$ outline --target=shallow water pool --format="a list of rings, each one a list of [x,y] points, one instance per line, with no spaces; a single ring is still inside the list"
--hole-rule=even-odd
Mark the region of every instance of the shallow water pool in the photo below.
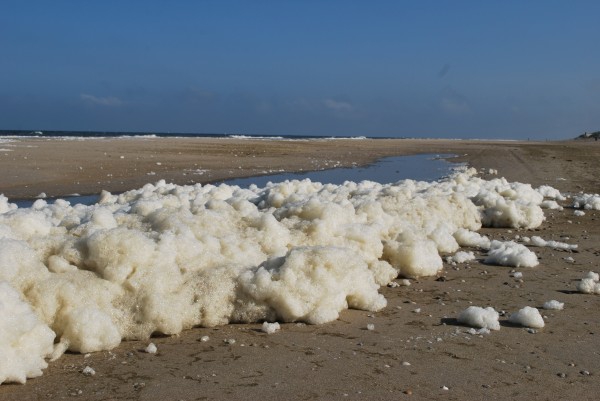
[[[312,181],[325,183],[340,184],[346,181],[353,181],[358,182],[366,180],[382,183],[391,183],[406,179],[410,179],[422,181],[432,181],[437,180],[448,174],[456,164],[449,163],[446,159],[454,155],[421,154],[419,155],[388,157],[366,166],[346,168],[334,168],[325,170],[295,173],[284,173],[227,180],[221,182],[231,185],[236,185],[244,187],[254,184],[260,187],[264,186],[269,182],[278,182],[295,179],[300,180],[308,178]]]
[[[383,158],[372,164],[365,166],[345,168],[333,168],[324,170],[293,173],[281,173],[250,177],[229,179],[212,183],[217,186],[222,183],[244,187],[254,184],[261,188],[269,182],[279,182],[287,180],[302,180],[307,178],[315,182],[341,184],[346,181],[353,181],[358,182],[366,180],[382,183],[391,183],[406,179],[411,179],[421,181],[434,181],[448,175],[457,164],[450,163],[446,160],[454,155],[419,154],[421,155],[399,156]],[[99,195],[85,195],[83,196],[68,196],[60,198],[75,204],[91,205],[97,201]],[[29,207],[33,204],[34,200],[13,201],[20,207]],[[51,204],[54,199],[45,199]]]

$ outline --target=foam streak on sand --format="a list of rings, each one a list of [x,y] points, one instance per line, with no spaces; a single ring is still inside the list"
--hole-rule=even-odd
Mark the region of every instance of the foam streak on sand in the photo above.
[[[174,334],[197,325],[212,326],[233,322],[300,321],[316,324],[334,321],[345,307],[377,311],[386,306],[386,300],[377,290],[398,276],[415,277],[435,275],[443,268],[440,253],[456,253],[460,243],[489,244],[473,232],[482,226],[536,228],[545,220],[540,205],[544,197],[529,185],[508,182],[504,179],[482,180],[470,168],[437,183],[406,181],[385,185],[369,182],[334,185],[302,180],[245,189],[233,186],[179,186],[161,182],[119,195],[103,194],[98,204],[87,206],[58,201],[51,205],[39,199],[29,209],[19,209],[0,198],[0,284],[16,294],[9,302],[28,304],[43,328],[40,336],[16,340],[2,335],[0,347],[16,354],[25,352],[41,361],[50,354],[46,333],[54,333],[60,341],[55,347],[84,353],[115,348],[122,339],[146,339],[153,333]],[[2,380],[19,381],[38,375],[42,362],[33,367],[23,365],[21,372],[5,375]],[[33,317],[15,318],[10,308],[3,308],[0,322],[17,321],[29,326],[37,324]],[[0,359],[0,370],[8,362]]]

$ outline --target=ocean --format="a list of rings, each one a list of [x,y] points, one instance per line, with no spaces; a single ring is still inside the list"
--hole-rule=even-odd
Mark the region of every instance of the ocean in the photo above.
[[[19,130],[0,130],[0,137],[19,137],[58,138],[62,137],[67,138],[100,138],[105,137],[109,138],[130,137],[160,137],[183,138],[222,138],[245,139],[292,140],[333,139],[391,139],[391,137],[342,136],[327,136],[293,135],[252,135],[229,133],[186,133],[164,132],[148,132],[104,131],[41,131]]]

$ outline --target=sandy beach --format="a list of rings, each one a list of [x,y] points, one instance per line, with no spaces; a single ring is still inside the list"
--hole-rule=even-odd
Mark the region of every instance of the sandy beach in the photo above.
[[[65,139],[50,139],[32,138],[0,143],[0,169],[3,173],[0,183],[0,192],[11,199],[34,198],[42,192],[51,197],[73,194],[96,194],[103,190],[118,193],[163,179],[178,184],[207,183],[233,177],[243,177],[269,174],[282,171],[302,171],[326,169],[332,166],[364,165],[386,156],[421,154],[454,154],[459,156],[456,161],[467,161],[475,168],[497,168],[508,180],[517,180],[535,185],[556,183],[556,178],[566,174],[570,180],[561,183],[563,191],[575,191],[587,182],[594,182],[595,165],[599,144],[592,141],[538,142],[451,140],[424,140],[410,139],[291,141],[248,140],[215,138],[171,138]]]
[[[104,400],[130,399],[149,400],[252,400],[361,399],[380,400],[417,399],[478,400],[482,399],[593,400],[600,391],[600,296],[577,293],[574,284],[590,270],[600,272],[600,212],[589,210],[584,216],[576,217],[568,199],[563,210],[545,210],[546,221],[535,230],[486,228],[479,231],[493,239],[513,239],[516,235],[533,236],[579,245],[575,252],[535,247],[541,265],[534,268],[520,268],[522,280],[510,277],[515,268],[481,264],[485,252],[475,250],[477,261],[457,267],[445,263],[443,272],[436,277],[411,280],[411,285],[379,289],[389,303],[381,312],[345,310],[337,321],[321,325],[285,323],[277,334],[262,333],[260,324],[239,324],[187,330],[176,336],[161,336],[150,339],[158,348],[156,355],[143,352],[149,341],[125,341],[113,350],[83,355],[69,352],[50,364],[42,376],[20,384],[1,384],[0,400],[40,400],[69,399]],[[537,186],[550,185],[565,193],[600,193],[600,143],[592,141],[532,142],[526,141],[386,140],[269,141],[265,140],[130,138],[74,140],[55,140],[32,138],[0,142],[0,192],[10,199],[33,198],[43,192],[49,196],[98,193],[101,189],[117,193],[162,179],[179,184],[214,182],[226,178],[258,175],[281,171],[303,171],[367,164],[386,156],[421,154],[456,154],[455,160],[484,171],[481,177],[490,178],[489,169],[496,169],[500,177]],[[542,310],[547,326],[533,332],[510,324],[501,316],[502,329],[485,335],[473,335],[455,320],[459,312],[471,305],[488,306],[511,313],[527,305],[539,308],[551,298],[565,303],[564,310]],[[94,368],[93,377],[81,374],[86,365]]]

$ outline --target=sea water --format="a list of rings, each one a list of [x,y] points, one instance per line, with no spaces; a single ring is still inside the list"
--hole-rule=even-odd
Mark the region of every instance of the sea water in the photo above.
[[[437,180],[449,174],[453,165],[446,160],[450,155],[419,154],[421,155],[414,155],[390,157],[383,158],[374,163],[364,166],[336,168],[314,171],[287,173],[224,180],[223,182],[229,185],[237,185],[241,187],[247,187],[252,184],[263,186],[270,182],[281,182],[287,180],[302,180],[307,178],[314,182],[337,184],[342,184],[346,181],[360,182],[365,181],[373,181],[383,184],[396,182],[405,179],[409,179],[421,181],[432,181]]]

